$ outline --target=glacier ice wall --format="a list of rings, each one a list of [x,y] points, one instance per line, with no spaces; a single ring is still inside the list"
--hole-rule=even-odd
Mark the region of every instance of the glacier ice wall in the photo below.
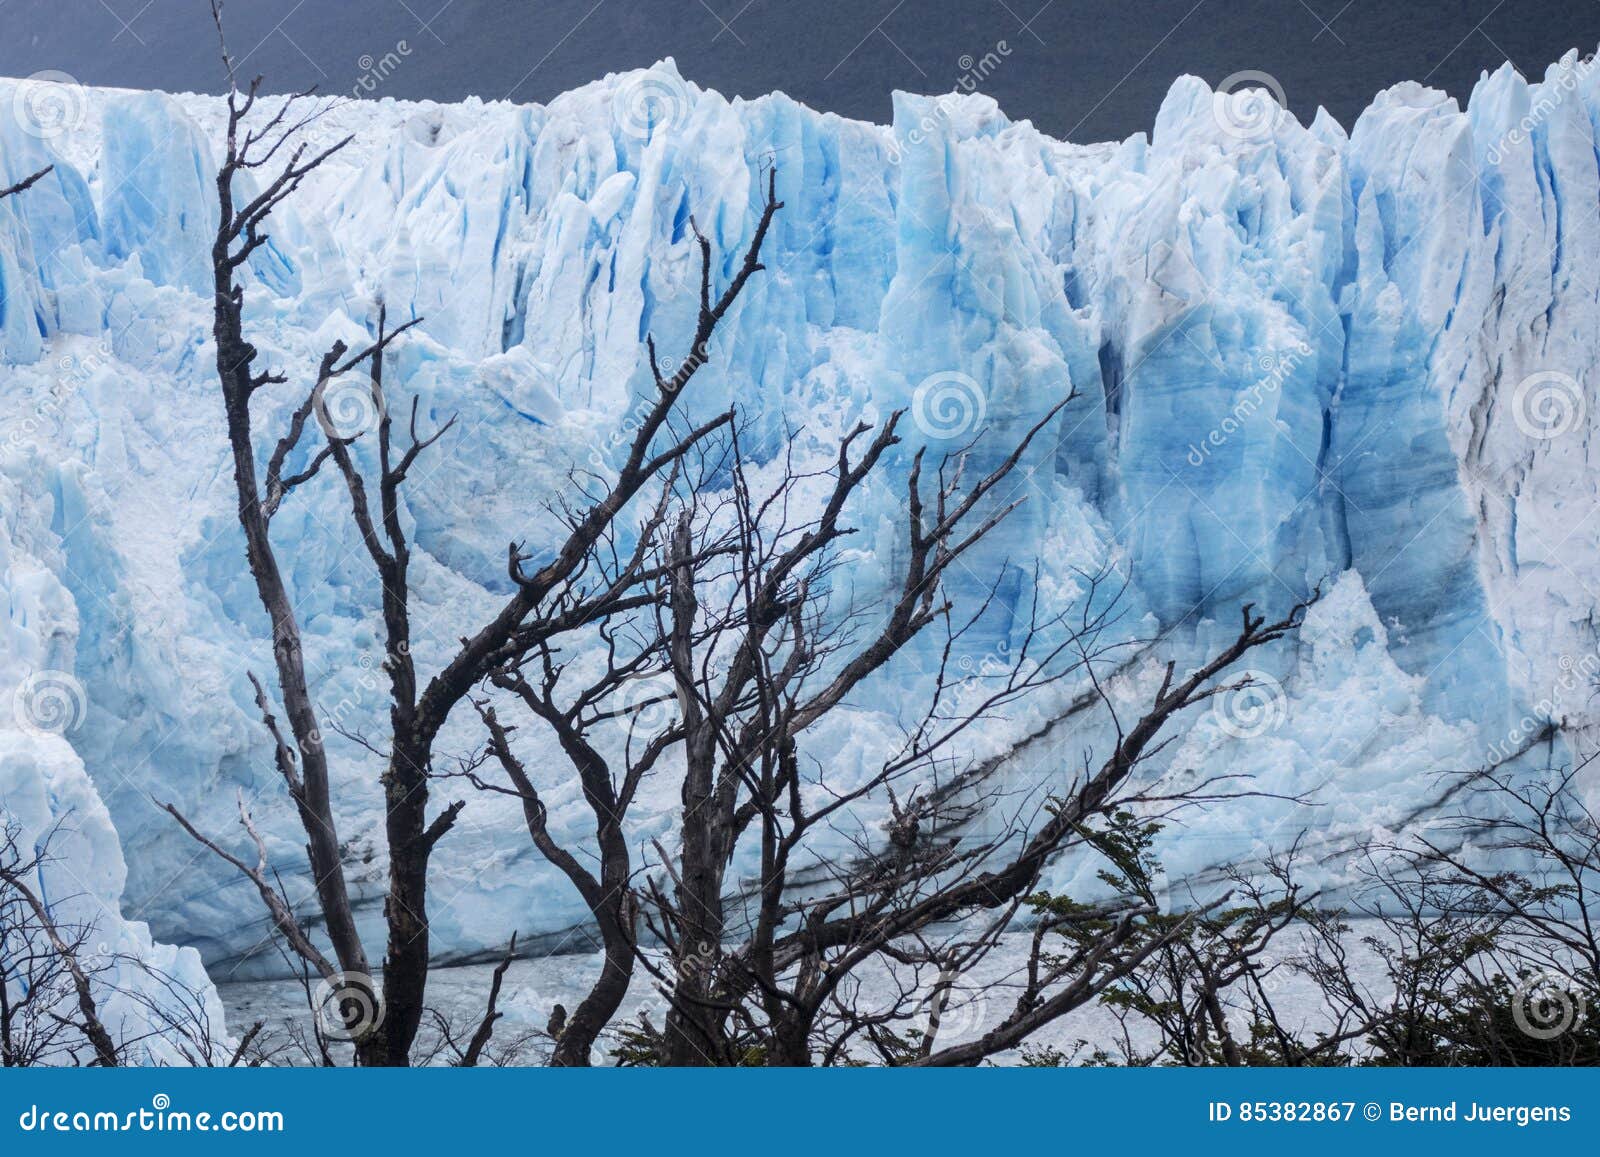
[[[0,598],[10,611],[0,628],[0,728],[0,833],[17,858],[8,867],[34,866],[24,882],[65,937],[82,940],[79,962],[88,974],[99,1017],[128,1064],[172,1064],[218,1054],[229,1047],[222,1007],[196,949],[156,942],[146,921],[131,918],[123,903],[128,870],[119,837],[99,791],[68,739],[88,709],[81,685],[72,678],[79,622],[73,598],[60,579],[59,537],[39,516],[49,514],[49,505],[29,500],[9,470],[0,479]],[[14,928],[0,938],[0,963],[14,1002],[26,995],[29,972],[16,957],[29,947]],[[53,1063],[90,1063],[94,1056],[86,1041],[67,1032],[49,1055]],[[70,993],[62,992],[62,1015],[78,1015]],[[49,1010],[36,1004],[31,1015],[46,1016]]]
[[[1126,678],[1134,696],[1160,656],[1192,657],[1235,626],[1241,601],[1279,608],[1320,584],[1326,595],[1297,643],[1258,662],[1282,693],[1264,723],[1199,716],[1172,757],[1181,768],[1254,772],[1266,789],[1315,795],[1316,805],[1237,804],[1196,820],[1173,842],[1168,870],[1193,871],[1310,826],[1329,832],[1403,825],[1430,805],[1440,772],[1498,760],[1563,761],[1593,745],[1600,531],[1591,465],[1600,265],[1600,78],[1574,53],[1531,85],[1508,67],[1482,80],[1467,106],[1412,83],[1382,93],[1348,133],[1325,114],[1306,127],[1254,94],[1218,94],[1187,76],[1174,84],[1150,135],[1087,148],[1050,139],[982,97],[897,97],[890,127],[821,115],[780,95],[732,101],[684,82],[670,62],[578,89],[547,105],[354,103],[332,108],[310,130],[318,142],[357,137],[284,211],[250,269],[249,329],[268,360],[303,380],[330,339],[366,333],[381,299],[392,317],[425,317],[389,373],[434,418],[460,413],[459,431],[408,492],[424,670],[503,594],[506,541],[551,542],[539,512],[573,464],[605,463],[625,439],[648,331],[669,351],[689,334],[696,294],[691,214],[730,263],[749,240],[763,169],[775,165],[782,200],[763,275],[729,318],[689,406],[739,403],[760,453],[802,426],[801,453],[823,455],[846,424],[908,405],[914,440],[949,449],[986,430],[979,456],[996,452],[1072,393],[1017,481],[1028,500],[959,583],[1004,594],[976,649],[1009,647],[1031,597],[1061,608],[1085,595],[1077,569],[1109,568],[1128,583],[1122,631],[1156,642]],[[274,965],[250,889],[184,840],[152,802],[171,799],[208,831],[232,831],[236,793],[251,801],[284,871],[300,863],[298,838],[251,707],[247,671],[270,669],[268,642],[233,520],[205,293],[219,103],[208,98],[91,91],[60,135],[0,116],[0,182],[57,164],[29,195],[0,204],[0,591],[9,605],[4,697],[42,669],[77,680],[86,706],[65,739],[113,818],[129,868],[121,910],[204,952],[218,978]],[[383,716],[371,576],[335,491],[309,487],[277,517],[323,711],[351,734]],[[559,949],[582,907],[518,835],[519,819],[497,801],[474,799],[440,859],[433,920],[441,951],[470,954],[520,929]],[[330,728],[344,836],[368,912],[382,899],[374,757]],[[1087,721],[1054,730],[1049,699],[974,738],[975,755],[1001,752],[1033,733],[1011,773],[1043,777],[1106,738]],[[813,738],[837,775],[863,766],[896,720],[866,707]],[[897,491],[883,487],[864,512],[857,582],[867,592],[893,572]],[[33,791],[32,741],[0,722],[0,782]],[[581,831],[585,809],[550,759],[552,822]],[[676,794],[663,782],[644,800],[640,837],[664,834]],[[291,384],[259,406],[267,430],[299,399]],[[21,648],[20,633],[74,638],[67,650]],[[464,753],[477,739],[463,720],[441,749]],[[0,81],[0,108],[16,108],[17,82]]]

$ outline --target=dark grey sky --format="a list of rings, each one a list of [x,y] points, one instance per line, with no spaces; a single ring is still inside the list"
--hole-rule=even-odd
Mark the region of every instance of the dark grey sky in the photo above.
[[[1005,41],[1011,54],[982,85],[1012,115],[1079,142],[1117,137],[1148,127],[1172,78],[1187,71],[1214,83],[1245,69],[1274,76],[1302,118],[1323,103],[1348,126],[1375,90],[1402,79],[1424,80],[1464,98],[1480,71],[1509,59],[1526,73],[1538,73],[1569,46],[1592,52],[1600,41],[1600,0],[1101,0],[491,0],[230,0],[228,18],[234,52],[278,90],[317,82],[325,91],[348,92],[367,69],[404,41],[408,50],[378,94],[453,100],[468,94],[536,102],[611,71],[674,55],[687,78],[730,94],[755,95],[779,88],[814,106],[874,120],[887,120],[892,89],[947,92],[966,66]],[[184,90],[215,90],[220,78],[204,0],[0,0],[0,75],[60,69],[87,83]]]

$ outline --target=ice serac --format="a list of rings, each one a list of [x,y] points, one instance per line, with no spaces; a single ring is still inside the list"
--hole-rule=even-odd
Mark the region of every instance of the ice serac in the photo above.
[[[88,702],[82,686],[73,676],[79,621],[73,598],[57,575],[65,569],[57,535],[39,521],[50,506],[27,500],[15,475],[14,449],[8,447],[0,489],[0,601],[9,614],[0,623],[0,682],[8,691],[0,701],[0,853],[29,889],[61,936],[82,944],[77,960],[88,977],[99,1018],[128,1064],[184,1064],[200,1059],[224,1060],[229,1043],[221,1004],[196,950],[154,940],[143,913],[124,904],[128,870],[119,836],[96,785],[69,740],[87,716]],[[41,950],[46,933],[36,927],[27,938],[15,926],[0,937],[0,963],[11,1000],[20,1003],[36,974],[20,962],[21,953]],[[68,1032],[50,1058],[54,1063],[91,1063],[95,1058],[85,1041]],[[79,1014],[73,993],[62,990],[58,1009],[35,1006],[31,1014],[45,1019],[52,1011],[76,1020]]]
[[[899,559],[903,469],[918,446],[950,451],[984,430],[969,470],[987,466],[1060,404],[1015,480],[1024,503],[954,586],[998,593],[966,660],[1013,653],[1035,608],[1048,617],[1089,598],[1089,573],[1125,586],[1118,632],[1155,642],[1122,672],[1117,693],[1136,701],[1167,656],[1186,663],[1234,630],[1242,601],[1277,610],[1320,586],[1324,596],[1297,642],[1255,660],[1284,693],[1259,731],[1202,713],[1168,754],[1175,773],[1254,772],[1263,790],[1313,801],[1233,803],[1196,818],[1166,849],[1168,871],[1193,873],[1313,827],[1328,840],[1426,815],[1442,772],[1509,758],[1532,770],[1593,747],[1600,537],[1594,484],[1599,87],[1590,60],[1571,54],[1532,85],[1507,68],[1483,79],[1467,107],[1415,84],[1385,91],[1348,131],[1323,114],[1304,127],[1260,94],[1216,94],[1194,77],[1175,83],[1148,138],[1079,147],[1010,120],[988,97],[897,97],[887,127],[817,113],[781,95],[731,101],[686,82],[669,62],[579,88],[547,105],[354,103],[333,107],[310,127],[314,147],[356,136],[275,218],[273,243],[249,267],[248,326],[265,359],[292,379],[257,396],[261,429],[281,426],[328,341],[370,333],[380,301],[393,319],[426,319],[394,353],[389,376],[434,420],[461,415],[403,512],[416,543],[417,664],[430,670],[505,591],[505,542],[549,550],[556,530],[541,512],[573,466],[611,468],[649,383],[643,336],[681,357],[697,304],[691,220],[712,239],[725,278],[750,236],[769,169],[783,201],[760,278],[734,307],[685,406],[700,413],[737,403],[759,464],[794,430],[801,463],[825,462],[849,425],[907,407],[904,454],[856,512],[849,598],[879,598]],[[233,975],[275,967],[252,889],[182,839],[149,798],[171,799],[209,832],[234,832],[239,793],[255,808],[277,868],[293,873],[302,843],[251,704],[248,671],[270,671],[268,630],[244,567],[215,382],[205,270],[221,106],[212,98],[87,93],[81,127],[43,142],[0,119],[0,180],[58,165],[29,195],[0,204],[0,416],[5,428],[0,516],[11,629],[0,698],[54,662],[85,690],[79,726],[49,741],[0,728],[8,798],[69,774],[105,801],[130,871],[98,894]],[[383,880],[376,758],[353,737],[380,732],[385,708],[374,584],[339,495],[324,479],[287,503],[273,524],[301,615],[359,904],[376,921]],[[476,953],[521,930],[554,950],[584,914],[575,894],[530,850],[507,801],[476,797],[440,854],[432,926],[442,953]],[[1007,775],[1040,786],[1108,738],[1080,716],[1053,727],[1076,691],[1065,686],[972,738],[973,755],[1011,754]],[[845,781],[897,732],[890,694],[811,735],[812,753]],[[577,839],[587,812],[557,759],[530,749],[555,826]],[[666,837],[677,797],[667,775],[645,787],[638,836]],[[441,751],[468,752],[480,739],[464,718],[445,731]],[[913,683],[931,656],[917,651],[883,677]],[[72,649],[50,654],[15,643],[27,638],[72,637]]]

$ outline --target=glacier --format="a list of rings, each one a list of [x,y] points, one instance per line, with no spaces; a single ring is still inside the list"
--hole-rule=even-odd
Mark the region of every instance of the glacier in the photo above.
[[[333,101],[308,131],[316,144],[355,137],[283,210],[248,272],[249,335],[292,382],[258,401],[259,429],[280,429],[329,341],[362,339],[377,315],[425,319],[392,353],[389,380],[459,426],[408,491],[420,669],[429,670],[505,595],[505,543],[548,549],[554,532],[541,510],[575,467],[605,469],[626,440],[630,412],[649,381],[643,336],[672,351],[691,333],[697,282],[691,214],[730,263],[747,244],[767,167],[783,200],[761,277],[728,318],[688,404],[704,411],[738,402],[759,457],[800,428],[799,453],[825,459],[849,424],[909,406],[911,443],[999,454],[1071,391],[1072,399],[1024,462],[1025,502],[955,586],[1004,594],[964,662],[1010,653],[1031,598],[1066,609],[1088,597],[1082,573],[1106,571],[1126,585],[1118,631],[1141,644],[1117,683],[1128,702],[1235,630],[1241,602],[1279,609],[1320,587],[1303,631],[1258,664],[1266,699],[1194,717],[1166,760],[1175,774],[1248,773],[1277,797],[1218,805],[1169,834],[1163,863],[1176,878],[1283,845],[1308,828],[1325,843],[1417,822],[1442,796],[1440,774],[1511,761],[1532,775],[1591,753],[1600,725],[1590,686],[1600,667],[1595,375],[1600,328],[1600,76],[1574,51],[1531,84],[1508,66],[1482,79],[1466,105],[1415,83],[1382,92],[1348,131],[1323,112],[1304,126],[1258,91],[1216,92],[1193,76],[1175,82],[1149,135],[1089,146],[1052,140],[982,96],[896,96],[891,126],[852,122],[775,95],[734,101],[684,80],[672,62],[609,77],[540,106]],[[221,102],[213,97],[70,88],[64,118],[31,123],[34,80],[1,81],[0,186],[55,164],[30,192],[0,204],[0,803],[34,832],[70,816],[78,834],[60,868],[113,934],[196,982],[278,974],[282,966],[252,887],[179,833],[156,803],[177,803],[203,831],[237,835],[236,801],[248,801],[294,894],[305,895],[301,838],[253,706],[248,671],[270,672],[270,636],[243,561],[211,344],[209,261]],[[339,813],[362,913],[375,922],[383,891],[377,759],[354,738],[386,713],[374,584],[339,493],[320,482],[287,503],[273,525],[301,616],[316,697],[327,715]],[[547,952],[584,944],[581,901],[529,846],[511,801],[474,796],[434,863],[433,938],[443,959],[472,959],[519,933]],[[1042,784],[1108,736],[1063,687],[972,737],[970,757],[1000,757],[1016,782]],[[864,705],[819,729],[813,752],[846,777],[896,732],[892,707]],[[887,482],[871,490],[850,579],[868,595],[893,573],[900,489]],[[536,759],[554,827],[582,832],[588,812],[555,758]],[[678,793],[662,781],[636,807],[639,840],[667,835]],[[439,751],[465,754],[480,740],[465,718],[448,728]],[[68,698],[66,714],[39,706],[49,681]],[[1081,865],[1060,864],[1052,885],[1080,883]]]

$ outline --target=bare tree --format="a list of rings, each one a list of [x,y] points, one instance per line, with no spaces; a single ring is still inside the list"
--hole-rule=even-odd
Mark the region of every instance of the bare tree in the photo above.
[[[971,1065],[1024,1044],[1040,1030],[1094,999],[1218,905],[1209,905],[1176,920],[1158,919],[1160,908],[1137,894],[1096,906],[1053,905],[1036,891],[1041,872],[1051,859],[1073,848],[1103,852],[1104,844],[1091,839],[1091,830],[1126,809],[1152,808],[1161,813],[1249,793],[1227,785],[1228,775],[1170,788],[1142,784],[1140,770],[1167,745],[1161,734],[1180,712],[1247,683],[1248,677],[1226,683],[1225,672],[1250,650],[1275,642],[1298,628],[1308,603],[1299,603],[1273,621],[1245,606],[1240,630],[1232,642],[1182,678],[1169,662],[1161,687],[1141,716],[1126,730],[1111,710],[1118,741],[1099,767],[1086,766],[1050,798],[1045,821],[969,853],[957,874],[923,868],[882,882],[869,871],[857,871],[826,904],[811,905],[797,930],[777,939],[772,956],[810,968],[817,989],[837,988],[839,974],[859,970],[875,957],[894,956],[905,942],[949,922],[985,915],[988,947],[956,957],[955,966],[967,973],[997,944],[1000,933],[1021,926],[1017,915],[1024,904],[1035,909],[1019,990],[1010,1006],[976,1038],[942,1047],[924,1040],[913,1063],[924,1065]],[[1070,952],[1052,951],[1049,934],[1076,927]],[[1094,654],[1082,650],[1085,674],[1098,686]],[[850,1029],[862,1018],[848,1009],[841,1018]]]
[[[91,962],[94,927],[89,923],[57,921],[37,891],[40,870],[49,862],[49,847],[59,829],[53,829],[26,852],[21,843],[21,826],[9,817],[0,829],[0,1065],[15,1067],[79,1062],[79,1055],[87,1052],[86,1063],[107,1067],[119,1065],[119,1050],[101,1017],[95,993],[96,975],[106,970],[106,962]]]
[[[1256,865],[1227,867],[1219,875],[1227,890],[1221,897],[1203,903],[1187,881],[1175,890],[1178,896],[1161,899],[1160,862],[1154,851],[1162,823],[1120,811],[1087,838],[1110,865],[1101,876],[1120,893],[1136,897],[1152,910],[1169,909],[1151,918],[1152,929],[1171,928],[1156,951],[1098,997],[1120,1023],[1120,1033],[1092,1049],[1091,1063],[1206,1065],[1311,1065],[1338,1058],[1338,1046],[1371,1027],[1364,1017],[1355,1033],[1328,1034],[1308,1045],[1277,1007],[1283,986],[1306,966],[1307,926],[1318,918],[1317,893],[1305,891],[1295,878],[1300,842]],[[1035,899],[1052,911],[1072,912],[1072,904],[1050,896]],[[1028,1056],[1034,1063],[1060,1063],[1059,1051],[1044,1050]],[[1070,939],[1082,939],[1083,925],[1068,924],[1061,931]]]
[[[1537,967],[1577,973],[1588,987],[1600,993],[1600,815],[1584,801],[1578,779],[1591,764],[1593,756],[1568,769],[1554,771],[1542,782],[1510,768],[1494,767],[1469,777],[1462,808],[1442,822],[1440,833],[1417,832],[1408,847],[1417,860],[1436,869],[1452,885],[1469,890],[1475,910],[1499,914],[1507,923],[1507,933],[1516,939]],[[1481,866],[1486,855],[1504,863],[1529,865],[1516,871],[1498,871]]]
[[[331,463],[348,496],[351,513],[378,580],[385,634],[385,669],[390,695],[388,742],[382,754],[388,860],[381,1015],[354,1040],[358,1064],[406,1065],[424,1013],[429,954],[427,885],[430,856],[462,810],[459,800],[428,817],[434,743],[453,709],[510,656],[589,623],[625,604],[641,575],[629,568],[595,584],[585,564],[638,494],[696,445],[730,421],[725,413],[685,431],[669,430],[669,419],[684,389],[707,358],[712,334],[759,265],[758,254],[777,205],[769,179],[765,210],[740,271],[715,302],[705,301],[689,354],[665,376],[650,344],[655,387],[618,475],[582,510],[567,510],[567,538],[537,568],[514,543],[507,553],[514,593],[430,679],[420,678],[413,659],[409,588],[410,551],[400,515],[402,486],[416,461],[452,427],[419,434],[415,398],[405,440],[395,437],[383,376],[384,351],[420,318],[391,329],[381,308],[372,342],[353,354],[340,342],[324,354],[312,384],[260,471],[250,406],[258,390],[287,383],[283,373],[255,371],[256,348],[245,338],[240,270],[267,241],[266,222],[349,138],[312,152],[301,135],[322,109],[309,92],[293,95],[258,114],[259,77],[241,92],[224,42],[223,55],[230,81],[224,155],[216,180],[221,219],[212,251],[217,359],[249,567],[271,625],[282,725],[259,681],[256,701],[307,839],[307,859],[332,957],[298,929],[300,917],[273,900],[264,859],[254,869],[201,835],[181,816],[184,827],[256,882],[277,929],[338,995],[341,985],[371,986],[369,956],[356,928],[330,789],[330,769],[305,671],[299,623],[270,532],[271,519],[287,498]],[[376,474],[370,478],[330,419],[323,401],[330,382],[365,366],[376,415]],[[242,202],[236,200],[239,176],[265,169],[262,191]],[[325,439],[313,453],[301,444],[314,417]],[[212,10],[221,34],[220,4]]]
[[[490,737],[486,750],[462,771],[479,787],[519,797],[530,838],[541,854],[570,880],[594,916],[605,956],[600,977],[561,1027],[552,1060],[560,1066],[587,1065],[596,1039],[617,1014],[631,982],[637,942],[637,901],[630,887],[633,866],[623,821],[642,781],[674,743],[676,731],[654,739],[615,768],[592,739],[591,730],[612,720],[615,695],[658,669],[662,651],[627,641],[637,614],[661,604],[672,563],[662,555],[663,531],[672,494],[686,485],[694,494],[716,452],[712,438],[731,428],[732,412],[724,413],[674,439],[669,449],[651,456],[651,443],[670,415],[671,405],[706,358],[715,329],[753,276],[761,271],[760,252],[781,203],[776,197],[776,172],[768,171],[763,211],[736,274],[719,294],[713,291],[713,254],[709,241],[694,227],[700,254],[700,299],[691,351],[671,375],[663,368],[652,336],[646,340],[655,391],[646,420],[635,434],[617,482],[595,501],[591,511],[621,510],[614,500],[620,486],[636,493],[645,478],[666,474],[657,501],[645,511],[630,549],[621,547],[617,516],[571,518],[578,531],[563,549],[564,565],[586,585],[559,601],[563,631],[523,627],[495,655],[486,676],[494,686],[513,693],[552,733],[575,772],[594,817],[598,873],[550,834],[544,804],[509,739],[515,727],[503,724],[486,697],[475,702]],[[589,624],[607,664],[593,683],[566,702],[559,638]],[[509,784],[489,784],[476,772],[491,757],[504,770]],[[726,543],[709,544],[695,557],[705,560],[728,551]]]
[[[668,581],[656,618],[680,712],[683,810],[677,864],[668,866],[674,889],[651,888],[651,914],[674,963],[661,1055],[670,1064],[730,1063],[740,1055],[727,1025],[749,1011],[729,1006],[728,995],[746,985],[770,1030],[761,1050],[777,1063],[805,1063],[810,1054],[809,1034],[830,988],[803,967],[785,991],[776,942],[795,913],[786,896],[790,874],[810,845],[850,808],[934,763],[955,738],[985,713],[1060,675],[1053,662],[1068,644],[1029,668],[1030,655],[978,706],[946,715],[946,671],[939,672],[924,712],[899,750],[864,784],[831,793],[825,805],[807,805],[801,744],[803,733],[836,710],[920,634],[937,622],[954,623],[941,578],[1018,505],[1002,502],[980,514],[980,504],[1006,478],[1068,399],[1061,400],[989,474],[963,488],[962,461],[946,462],[926,510],[922,453],[915,454],[906,486],[908,550],[900,582],[875,624],[830,609],[828,588],[840,545],[855,532],[844,520],[848,506],[898,440],[899,412],[874,430],[862,423],[843,438],[818,515],[795,519],[792,470],[769,495],[754,494],[736,438],[728,567],[700,561],[718,558],[715,516],[697,538],[692,507],[679,515],[667,551]],[[729,930],[725,903],[726,873],[741,838],[752,829],[760,845],[761,870],[753,933],[734,967],[739,979],[730,988],[717,959]],[[946,662],[981,616],[947,630]],[[937,820],[913,794],[902,824]],[[933,878],[946,866],[914,859],[918,866],[889,873]],[[866,896],[839,896],[806,914],[849,909]],[[875,864],[869,890],[881,888],[882,875]],[[847,893],[861,878],[840,881]]]
[[[929,1012],[925,986],[905,985],[887,1008],[868,1010],[857,1000],[864,975],[907,969],[948,995],[1021,920],[1042,867],[1117,804],[1133,772],[1161,747],[1157,735],[1173,716],[1224,688],[1221,676],[1242,655],[1295,629],[1304,606],[1271,623],[1247,609],[1236,642],[1181,680],[1171,668],[1152,708],[1120,738],[1111,760],[1064,788],[1036,829],[965,842],[951,838],[963,808],[956,787],[976,774],[953,755],[959,738],[1006,706],[1074,674],[1092,682],[1116,645],[1102,642],[1118,600],[1098,598],[1096,575],[1078,623],[1032,608],[1020,649],[977,680],[962,680],[955,662],[996,601],[996,590],[958,609],[942,580],[1019,505],[1001,487],[1068,399],[1062,399],[987,474],[968,480],[969,453],[949,455],[934,470],[913,454],[905,487],[904,560],[884,607],[836,606],[831,583],[852,534],[847,512],[899,441],[900,413],[848,432],[822,474],[798,468],[791,436],[777,484],[758,494],[735,426],[699,446],[641,524],[631,556],[606,545],[589,565],[601,574],[621,567],[641,576],[634,602],[595,622],[589,647],[572,655],[542,641],[510,657],[489,679],[547,729],[578,775],[595,818],[600,876],[551,832],[544,804],[492,695],[477,702],[490,742],[464,772],[479,786],[521,797],[534,845],[570,878],[591,908],[605,948],[604,969],[557,1044],[558,1063],[582,1064],[641,964],[670,1002],[664,1027],[629,1029],[630,1054],[668,1065],[841,1062],[858,1043],[897,1063],[971,1063],[1013,1046],[1095,994],[1161,943],[1142,910],[1123,912],[1082,955],[1046,964],[1041,940],[1022,999],[980,1043],[934,1049],[941,996],[935,996],[932,1028],[909,1055],[895,1027]],[[837,786],[804,756],[803,735],[869,687],[913,641],[937,625],[943,633],[936,670],[908,706],[904,742],[860,782]],[[655,844],[656,865],[632,863],[623,822],[645,776],[680,775],[683,807],[675,850]],[[850,827],[855,810],[885,804],[893,817],[887,833],[854,833],[847,863],[833,862],[819,850]],[[742,843],[760,858],[754,892],[730,897],[727,873]],[[638,948],[635,913],[666,956]],[[647,726],[658,704],[677,708],[669,722]],[[628,735],[620,755],[604,736],[620,726]],[[732,477],[720,491],[700,484],[710,475]],[[505,780],[486,782],[483,767],[497,764]],[[800,883],[823,870],[828,887]]]
[[[0,826],[0,1067],[83,1065],[107,1067],[172,1060],[200,1067],[254,1062],[261,1056],[258,1024],[236,1041],[228,1040],[213,1015],[209,995],[142,956],[108,948],[95,921],[62,914],[81,910],[85,897],[45,892],[58,841],[69,831],[60,823],[25,841],[22,826],[11,816]]]
[[[1539,777],[1512,765],[1486,768],[1461,777],[1457,811],[1394,840],[1365,848],[1361,861],[1368,886],[1353,908],[1381,931],[1364,939],[1381,961],[1389,993],[1376,1002],[1357,980],[1341,971],[1323,988],[1329,1004],[1346,1008],[1359,1000],[1382,1009],[1364,1043],[1383,1064],[1590,1065],[1600,1063],[1600,948],[1596,899],[1600,881],[1600,822],[1578,787],[1586,762]]]
[[[1575,786],[1580,767],[1541,779],[1518,767],[1494,767],[1467,774],[1452,795],[1461,807],[1402,836],[1349,849],[1352,879],[1341,907],[1329,906],[1294,883],[1291,853],[1227,872],[1239,899],[1188,922],[1186,930],[1100,998],[1124,1024],[1119,1041],[1092,1054],[1090,1062],[1151,1064],[1472,1066],[1491,1065],[1591,1065],[1600,1062],[1600,987],[1595,976],[1595,886],[1600,874],[1600,828]],[[1137,892],[1149,878],[1148,865],[1124,843],[1118,856]],[[1298,984],[1295,1021],[1280,1014],[1280,992]],[[1034,1058],[1044,1063],[1061,1063],[1057,1054]]]

